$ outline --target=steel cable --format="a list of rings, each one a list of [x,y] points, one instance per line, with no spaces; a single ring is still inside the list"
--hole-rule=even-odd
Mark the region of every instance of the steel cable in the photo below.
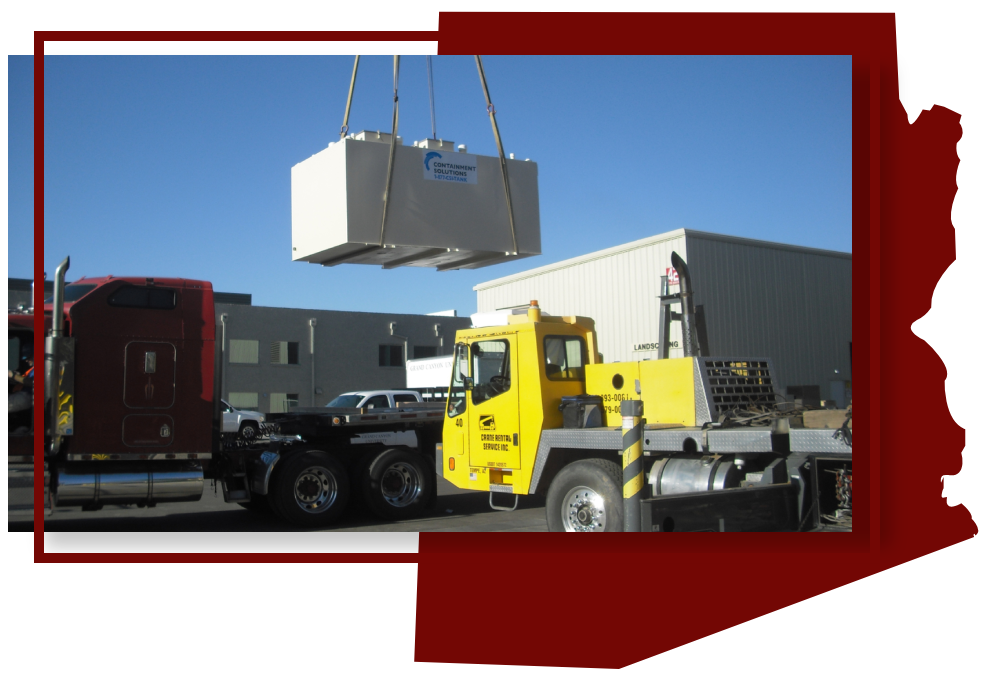
[[[512,254],[517,255],[517,243],[514,216],[509,185],[506,160],[495,116],[496,112],[491,100],[480,55],[475,55],[477,66],[487,105],[487,109],[491,122],[500,160],[509,220],[512,243]]]

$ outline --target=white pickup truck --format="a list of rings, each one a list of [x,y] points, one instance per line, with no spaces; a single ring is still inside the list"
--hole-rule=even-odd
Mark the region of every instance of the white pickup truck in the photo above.
[[[377,408],[394,408],[407,403],[418,403],[424,401],[418,392],[410,390],[377,390],[343,393],[325,405],[331,407],[370,409]],[[351,444],[381,444],[389,446],[407,446],[417,448],[417,437],[413,431],[401,431],[399,432],[383,432],[358,435],[350,439]]]
[[[237,433],[241,437],[248,440],[257,437],[260,433],[260,424],[265,422],[265,414],[258,412],[239,409],[232,406],[225,400],[221,400],[222,410],[222,433]]]
[[[375,391],[364,391],[344,393],[338,396],[325,406],[329,407],[358,408],[393,408],[407,402],[423,402],[420,393],[412,390],[377,390]]]

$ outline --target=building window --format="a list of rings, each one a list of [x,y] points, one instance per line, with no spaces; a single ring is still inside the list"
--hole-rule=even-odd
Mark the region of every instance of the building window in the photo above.
[[[384,367],[399,367],[403,366],[403,346],[399,345],[379,345],[379,366]]]
[[[438,357],[438,347],[432,346],[420,346],[416,345],[413,349],[414,359],[420,359]]]
[[[259,407],[258,393],[229,392],[228,402],[232,407],[240,409],[255,409]]]
[[[295,393],[270,393],[270,413],[283,413],[299,406],[299,394]]]
[[[230,339],[229,359],[229,363],[257,364],[259,353],[259,341],[255,340],[242,340]]]
[[[299,362],[299,342],[276,341],[271,343],[270,354],[270,359],[272,364],[284,364],[297,365]]]

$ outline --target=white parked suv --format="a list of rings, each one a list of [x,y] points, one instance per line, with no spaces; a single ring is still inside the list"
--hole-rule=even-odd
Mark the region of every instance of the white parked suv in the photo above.
[[[424,401],[419,393],[411,390],[377,390],[345,393],[340,395],[328,403],[326,407],[355,408],[390,408],[399,406],[405,403],[418,403]],[[416,448],[417,444],[416,434],[412,431],[372,433],[354,436],[350,440],[351,444],[381,444],[389,446],[405,446]]]
[[[224,400],[221,400],[223,410],[222,415],[222,433],[237,433],[245,439],[253,439],[260,434],[259,424],[265,422],[265,417],[263,413],[252,411],[237,409]]]

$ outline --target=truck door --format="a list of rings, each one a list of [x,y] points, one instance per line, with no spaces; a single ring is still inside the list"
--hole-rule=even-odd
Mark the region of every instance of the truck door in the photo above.
[[[166,342],[130,341],[125,348],[124,404],[130,409],[170,409],[175,404],[176,364],[177,350],[172,343]]]
[[[518,469],[520,465],[519,442],[519,389],[516,366],[517,352],[516,332],[505,336],[481,340],[471,343],[469,350],[471,360],[472,388],[468,398],[468,434],[470,466],[506,470]],[[508,479],[504,476],[502,483],[507,485]]]
[[[174,439],[175,421],[173,416],[175,403],[177,350],[174,344],[168,342],[148,341],[131,341],[125,346],[124,371],[124,404],[128,410],[123,418],[122,431],[123,443],[129,447],[158,447],[171,445]]]
[[[468,345],[459,342],[455,347],[451,381],[447,406],[445,424],[443,430],[443,445],[446,459],[460,457],[468,450],[468,420],[467,416],[468,396],[465,383],[469,376],[469,364]],[[449,472],[454,471],[454,467],[449,467]],[[459,458],[458,463],[463,464],[463,460]]]
[[[383,394],[381,395],[375,395],[362,404],[361,408],[366,409],[372,409],[389,408],[392,406],[389,395]]]

